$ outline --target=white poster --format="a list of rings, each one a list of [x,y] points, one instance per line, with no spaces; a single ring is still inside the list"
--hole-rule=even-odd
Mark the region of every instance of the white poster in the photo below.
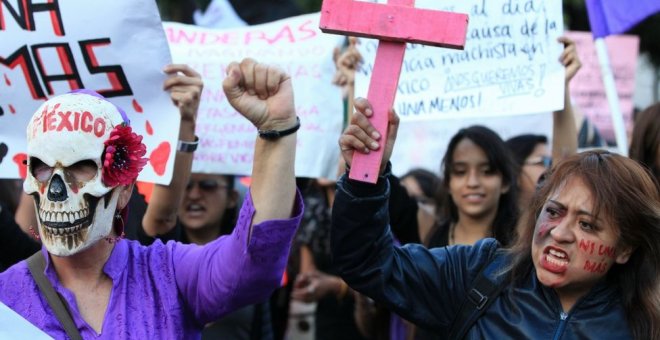
[[[422,167],[439,175],[441,162],[451,138],[462,128],[474,125],[483,125],[495,131],[504,140],[520,134],[535,134],[547,136],[550,146],[552,142],[552,114],[546,113],[537,113],[528,115],[506,116],[497,116],[486,119],[475,117],[456,119],[430,120],[414,120],[402,121],[399,128],[395,147],[391,157],[393,174],[401,176],[414,167]]]
[[[135,131],[144,136],[149,162],[141,173],[140,180],[166,184],[170,181],[179,125],[179,112],[172,104],[168,94],[161,89],[165,76],[161,69],[171,62],[167,43],[154,0],[85,1],[75,0],[34,3],[27,1],[0,1],[0,90],[0,177],[12,178],[25,177],[26,126],[34,111],[48,98],[80,88],[97,91],[125,110]]]
[[[0,340],[28,339],[33,340],[44,340],[53,339],[51,337],[39,329],[23,318],[23,317],[12,310],[4,304],[0,302]]]
[[[556,40],[564,33],[561,1],[537,0],[470,0],[460,1],[416,0],[415,7],[465,13],[470,16],[464,50],[453,50],[408,43],[399,81],[394,107],[401,120],[397,141],[392,157],[393,173],[400,175],[417,166],[438,173],[449,140],[461,128],[477,124],[491,128],[505,140],[518,134],[531,133],[552,137],[552,116],[549,112],[563,108],[564,86],[564,69],[558,60],[564,46]],[[356,75],[356,96],[366,97],[378,41],[361,38],[358,47],[364,57],[364,63]]]
[[[562,9],[560,1],[532,0],[471,0],[459,1],[419,0],[414,4],[419,8],[433,9],[469,14],[469,23],[464,51],[410,44],[407,47],[394,107],[402,120],[456,118],[481,116],[486,117],[552,111],[563,107],[564,70],[558,59],[564,46],[556,41],[563,31]],[[378,40],[361,39],[359,47],[365,61],[356,78],[356,95],[366,97]]]
[[[164,23],[174,62],[189,64],[201,74],[205,83],[197,123],[197,134],[200,138],[200,146],[195,153],[193,172],[251,175],[254,145],[257,132],[255,128],[229,105],[224,96],[222,85],[228,63],[249,57],[261,62],[279,66],[291,76],[294,91],[296,110],[301,122],[296,153],[296,176],[335,178],[339,153],[337,143],[341,132],[343,117],[343,107],[340,89],[331,83],[335,69],[332,54],[333,48],[341,43],[344,37],[322,34],[318,28],[320,15],[316,13],[286,19],[266,24],[225,30],[216,30],[174,23]]]

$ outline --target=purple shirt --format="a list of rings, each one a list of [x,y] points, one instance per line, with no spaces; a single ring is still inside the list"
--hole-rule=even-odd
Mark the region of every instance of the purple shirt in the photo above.
[[[51,265],[46,250],[42,249],[47,261],[45,273],[57,292],[65,298],[71,310],[75,323],[84,339],[181,339],[200,338],[200,332],[205,324],[246,305],[265,301],[280,282],[286,264],[291,242],[302,215],[303,205],[299,192],[295,201],[293,218],[282,220],[269,220],[253,226],[251,235],[248,240],[249,228],[255,209],[248,193],[239,215],[237,225],[232,234],[218,239],[204,246],[186,245],[171,241],[165,244],[159,241],[148,247],[142,246],[137,241],[123,240],[117,243],[104,267],[104,272],[112,279],[113,284],[101,334],[97,334],[81,317],[73,294],[59,283],[55,270]],[[41,294],[30,274],[25,260],[0,273],[0,300],[36,326],[56,339],[65,339],[66,335],[48,304]]]

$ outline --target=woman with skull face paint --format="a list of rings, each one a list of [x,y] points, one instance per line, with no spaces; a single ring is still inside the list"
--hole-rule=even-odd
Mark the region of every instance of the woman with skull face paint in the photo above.
[[[38,211],[39,231],[44,247],[40,253],[45,265],[45,278],[66,303],[75,327],[83,338],[198,338],[203,325],[245,305],[265,300],[279,284],[288,255],[288,249],[301,217],[302,207],[300,196],[296,191],[293,167],[295,152],[297,119],[295,115],[291,79],[277,68],[247,59],[229,65],[223,88],[229,103],[261,131],[271,131],[266,138],[256,137],[251,188],[242,207],[233,233],[202,246],[158,241],[146,248],[135,241],[117,239],[121,217],[138,173],[146,161],[142,157],[146,151],[140,137],[131,131],[127,118],[121,110],[89,90],[54,97],[43,104],[33,117],[28,128],[28,161],[29,175],[24,188],[34,195]],[[0,300],[54,338],[66,338],[65,331],[40,291],[23,260],[0,275]],[[58,119],[63,119],[67,112],[78,118],[71,130],[57,131]]]
[[[403,317],[423,327],[445,335],[450,332],[450,338],[463,338],[452,328],[466,324],[453,325],[460,308],[468,299],[476,277],[486,267],[485,275],[502,290],[489,298],[490,304],[476,320],[465,327],[465,339],[533,338],[544,339],[576,338],[660,339],[660,247],[660,188],[650,173],[633,160],[603,151],[594,151],[571,156],[556,165],[531,205],[524,233],[510,249],[504,249],[493,239],[484,239],[471,246],[461,245],[430,249],[418,245],[394,246],[388,225],[387,202],[389,196],[388,165],[398,126],[398,118],[391,110],[388,137],[382,142],[369,137],[374,130],[366,118],[372,113],[369,103],[363,99],[356,102],[357,111],[340,140],[343,157],[349,166],[353,152],[365,152],[365,146],[374,143],[385,148],[380,177],[375,185],[353,181],[344,176],[339,181],[333,212],[332,249],[335,269],[351,287],[384,304]]]

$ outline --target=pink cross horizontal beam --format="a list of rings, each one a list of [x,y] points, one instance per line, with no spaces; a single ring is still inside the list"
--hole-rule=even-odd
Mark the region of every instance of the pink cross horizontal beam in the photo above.
[[[463,49],[467,30],[468,16],[464,14],[414,8],[414,0],[389,0],[387,4],[381,4],[349,0],[324,0],[321,12],[320,29],[324,32],[380,39],[367,96],[372,106],[374,114],[370,120],[382,137],[381,147],[387,135],[388,111],[393,105],[407,42],[457,49]],[[383,146],[381,148],[368,154],[354,153],[349,178],[365,182],[376,183],[383,154]]]

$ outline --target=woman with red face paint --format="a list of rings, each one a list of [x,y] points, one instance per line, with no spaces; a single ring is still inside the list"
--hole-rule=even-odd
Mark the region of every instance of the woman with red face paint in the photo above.
[[[430,249],[418,245],[394,246],[387,213],[389,193],[389,160],[396,137],[398,118],[391,110],[387,137],[380,140],[371,137],[374,130],[367,120],[373,110],[365,99],[357,99],[355,113],[339,142],[343,157],[349,166],[354,152],[365,152],[366,146],[375,143],[384,148],[380,177],[375,185],[354,181],[344,175],[339,181],[333,212],[332,248],[334,269],[354,289],[381,303],[408,320],[447,338],[488,339],[524,338],[543,339],[601,338],[616,339],[660,339],[660,189],[652,175],[633,160],[603,151],[593,151],[571,156],[555,165],[543,186],[532,201],[523,233],[510,248],[504,248],[494,239],[488,238],[471,245],[459,245]],[[456,317],[467,310],[475,319]],[[482,278],[489,282],[485,291]]]

